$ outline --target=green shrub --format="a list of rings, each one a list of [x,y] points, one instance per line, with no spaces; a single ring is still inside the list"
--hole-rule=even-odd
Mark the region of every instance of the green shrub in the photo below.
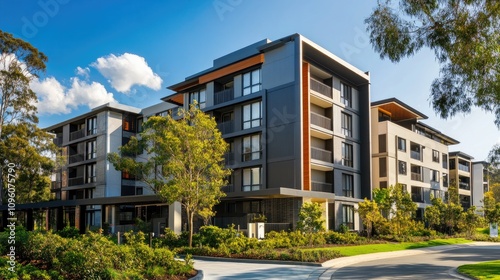
[[[62,237],[67,238],[77,238],[80,236],[80,232],[78,228],[66,226],[66,227],[61,230],[60,230],[55,233]]]
[[[49,232],[45,233],[35,232],[31,233],[27,243],[25,256],[21,258],[31,260],[37,260],[41,261],[45,264],[49,264],[53,262],[53,260],[59,256],[66,250],[67,240],[56,234]]]
[[[299,249],[291,249],[290,252],[290,259],[295,261],[308,262],[323,262],[332,259],[340,257],[342,257],[342,254],[338,251],[334,250],[310,249],[305,250]]]
[[[357,244],[360,239],[359,235],[355,233],[349,232],[341,233],[333,231],[330,231],[326,233],[326,240],[328,244]]]

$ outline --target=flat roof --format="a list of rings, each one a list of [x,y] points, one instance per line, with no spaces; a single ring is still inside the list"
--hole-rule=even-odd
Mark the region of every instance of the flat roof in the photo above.
[[[473,157],[463,152],[459,151],[452,151],[454,152],[449,152],[449,156],[452,157],[452,156],[456,156],[471,160],[474,159]]]

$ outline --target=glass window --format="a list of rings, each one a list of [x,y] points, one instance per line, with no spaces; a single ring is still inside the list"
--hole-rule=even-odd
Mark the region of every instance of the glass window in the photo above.
[[[411,193],[412,201],[415,202],[424,202],[423,195],[423,188],[421,187],[412,186],[411,189]]]
[[[189,104],[193,104],[195,100],[196,100],[200,109],[201,109],[205,108],[206,102],[206,94],[205,89],[201,89],[201,90],[193,92],[190,92],[189,97]]]
[[[243,138],[243,144],[242,161],[247,161],[256,160],[261,158],[261,143],[260,139],[262,135],[258,134],[257,135],[253,135],[249,136]]]
[[[137,130],[138,132],[142,132],[143,130],[143,125],[144,119],[141,117],[142,118],[138,118],[137,121]]]
[[[257,69],[250,72],[243,74],[243,95],[246,95],[257,92],[261,90],[261,80],[260,69]]]
[[[87,119],[87,135],[92,135],[97,133],[97,117],[94,117]]]
[[[435,182],[439,182],[440,180],[439,171],[434,170],[430,170],[430,180]]]
[[[251,168],[243,169],[243,191],[252,191],[259,190],[261,187],[261,167],[254,167],[256,168]]]
[[[342,144],[342,165],[350,167],[353,167],[353,147],[351,144],[343,143]]]
[[[342,180],[343,192],[343,196],[350,197],[354,197],[353,184],[353,175],[347,174],[342,174]]]
[[[92,183],[96,182],[96,164],[91,164],[86,166],[86,183]]]
[[[341,118],[341,126],[342,132],[345,136],[352,137],[352,116],[348,114],[344,113],[342,113]]]
[[[92,140],[92,141],[87,142],[87,156],[86,158],[87,160],[96,158],[96,140]]]
[[[251,104],[244,105],[243,108],[243,129],[247,129],[261,126],[262,114],[262,103],[260,100],[259,102],[255,102]]]
[[[407,163],[403,161],[398,161],[398,173],[402,175],[407,175]]]
[[[446,169],[448,168],[448,155],[446,154],[442,154],[442,167]]]
[[[432,150],[432,161],[435,162],[439,163],[440,159],[439,151],[435,150]]]
[[[385,134],[381,134],[378,136],[379,146],[379,153],[383,153],[387,152],[387,135]]]
[[[350,205],[342,205],[343,215],[343,224],[347,226],[350,230],[354,230],[354,206]]]
[[[379,160],[379,177],[387,177],[387,158],[385,157],[380,157]]]
[[[341,90],[340,95],[341,103],[343,104],[347,107],[352,107],[352,88],[349,86],[343,83],[341,83]]]
[[[398,137],[398,150],[405,152],[406,152],[406,140],[400,137]]]

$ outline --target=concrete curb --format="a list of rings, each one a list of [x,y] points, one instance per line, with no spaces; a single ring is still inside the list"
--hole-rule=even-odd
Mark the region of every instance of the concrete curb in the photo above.
[[[450,269],[448,272],[449,275],[457,279],[466,280],[474,280],[474,279],[467,276],[461,273],[456,269],[458,268],[452,268],[454,269]]]
[[[194,277],[188,279],[193,280],[202,280],[204,278],[203,271],[204,270],[197,270],[196,269],[197,273]]]
[[[255,259],[251,259],[229,258],[217,257],[201,256],[193,255],[192,257],[193,261],[199,260],[210,261],[236,262],[243,263],[271,264],[292,265],[297,265],[317,267],[322,267],[322,263],[313,263],[307,262],[289,261],[273,260]]]

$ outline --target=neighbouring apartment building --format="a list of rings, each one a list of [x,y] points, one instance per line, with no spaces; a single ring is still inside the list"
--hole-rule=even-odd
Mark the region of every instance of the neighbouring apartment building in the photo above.
[[[473,162],[472,165],[472,205],[476,206],[480,211],[484,205],[483,201],[484,197],[484,193],[489,192],[489,178],[490,176],[488,168],[490,164],[484,161],[477,162]]]
[[[283,230],[296,225],[299,209],[304,202],[317,202],[322,205],[327,228],[337,229],[342,223],[354,230],[360,229],[360,222],[355,211],[357,203],[366,197],[371,198],[370,153],[369,74],[356,68],[299,34],[295,34],[275,41],[264,40],[214,60],[213,67],[192,75],[168,88],[175,92],[162,100],[187,108],[195,99],[202,109],[215,117],[224,138],[231,145],[226,157],[226,164],[233,172],[225,189],[227,195],[216,208],[215,224],[219,226],[234,224],[244,229],[256,214],[265,214],[268,222]]]
[[[450,174],[450,183],[457,185],[459,191],[459,195],[460,203],[464,209],[468,209],[472,204],[472,167],[471,169],[473,157],[465,153],[459,151],[450,152],[449,166]]]
[[[405,192],[411,193],[412,200],[419,206],[416,215],[418,219],[423,218],[423,211],[431,202],[431,196],[444,198],[451,178],[449,172],[448,163],[452,158],[448,151],[449,146],[460,142],[419,121],[428,117],[396,98],[392,98],[371,103],[371,116],[372,126],[371,130],[372,146],[372,179],[374,188],[384,188],[400,184]]]

